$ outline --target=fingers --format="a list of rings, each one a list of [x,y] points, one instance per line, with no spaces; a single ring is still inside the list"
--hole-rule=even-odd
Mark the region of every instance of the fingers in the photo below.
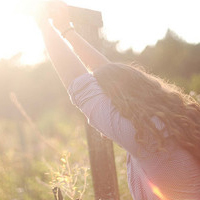
[[[43,26],[48,20],[50,17],[49,18],[49,13],[47,7],[47,1],[42,1],[35,4],[35,6],[33,16],[35,20],[39,27],[39,28]]]
[[[46,6],[49,14],[49,16],[53,21],[54,26],[59,30],[62,31],[63,27],[66,27],[67,24],[69,24],[68,7],[66,3],[62,1],[58,0],[50,0],[52,1],[48,1]]]
[[[65,13],[68,9],[68,7],[66,3],[62,1],[58,0],[53,0],[45,2],[47,3],[46,5],[47,9],[51,12],[59,11],[61,12],[65,11]]]

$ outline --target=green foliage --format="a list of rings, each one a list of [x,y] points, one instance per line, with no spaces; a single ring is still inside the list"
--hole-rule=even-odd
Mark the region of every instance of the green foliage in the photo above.
[[[32,167],[33,163],[30,163],[34,160],[29,159],[29,168],[26,168],[19,165],[21,163],[16,163],[12,160],[7,158],[7,159],[3,157],[2,160],[1,166],[5,167],[4,168],[3,171],[1,168],[0,173],[1,178],[0,183],[0,191],[1,199],[7,200],[14,199],[25,199],[23,200],[36,199],[41,200],[46,199],[50,199],[52,196],[52,194],[49,194],[49,189],[45,186],[37,181],[36,177],[41,178],[42,178],[44,173],[46,169],[41,170],[41,166],[45,164],[41,162],[39,166],[37,168],[33,169]],[[5,165],[5,160],[7,160],[7,162]],[[36,162],[38,161],[33,161]]]
[[[60,160],[61,162],[60,167],[59,165],[58,170],[54,171],[52,168],[50,169],[51,181],[50,183],[52,188],[60,188],[63,197],[67,197],[72,200],[76,199],[80,199],[81,200],[86,190],[87,185],[88,169],[89,168],[83,167],[79,167],[78,164],[72,167],[70,164],[69,160],[70,154],[69,152],[63,154]]]
[[[180,38],[173,32],[169,29],[164,39],[158,41],[155,46],[148,46],[137,58],[138,61],[147,67],[148,71],[152,71],[154,73],[158,75],[169,79],[174,78],[183,77],[181,78],[187,79],[197,73],[200,73],[200,59],[199,55],[200,51],[200,44],[195,45],[187,43]]]
[[[53,199],[52,186],[57,184],[61,184],[65,191],[66,187],[71,188],[71,193],[73,193],[73,188],[76,192],[84,190],[83,186],[87,186],[84,194],[83,199],[94,199],[91,172],[84,170],[89,168],[89,158],[87,148],[87,144],[85,136],[85,130],[83,124],[79,123],[75,123],[72,119],[68,121],[66,116],[54,110],[54,111],[45,114],[37,121],[37,125],[48,143],[52,144],[58,152],[66,151],[70,152],[70,160],[67,153],[60,161],[60,154],[59,154],[53,150],[42,141],[38,139],[33,130],[23,122],[20,123],[6,120],[0,122],[0,134],[2,139],[0,143],[1,152],[0,153],[0,176],[2,177],[0,183],[0,194],[3,199],[7,200],[14,199],[18,200],[22,199],[27,200],[38,200]],[[119,187],[122,198],[121,199],[127,200],[131,199],[127,185],[126,168],[126,158],[125,151],[115,145],[115,147]],[[77,176],[77,185],[74,189],[69,181],[74,180]],[[68,170],[68,164],[70,166],[71,176]],[[87,181],[85,185],[85,177],[87,177]],[[66,165],[66,160],[69,163]],[[67,194],[65,199],[68,199]],[[52,129],[50,133],[48,131]],[[83,168],[79,166],[85,166]]]
[[[189,84],[190,91],[194,91],[200,94],[200,74],[196,74],[192,76],[191,79],[190,83]]]

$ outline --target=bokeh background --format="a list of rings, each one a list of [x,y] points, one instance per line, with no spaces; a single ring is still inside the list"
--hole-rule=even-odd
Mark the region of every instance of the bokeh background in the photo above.
[[[59,160],[64,152],[71,152],[68,161],[72,169],[76,166],[76,172],[73,176],[77,176],[80,181],[77,187],[82,191],[84,183],[84,177],[79,174],[82,167],[90,168],[83,117],[75,107],[71,105],[68,95],[52,66],[45,50],[41,35],[33,19],[30,15],[31,9],[34,4],[33,1],[9,1],[0,1],[0,20],[1,27],[0,36],[0,137],[0,199],[7,200],[36,200],[53,199],[53,194],[51,190],[52,183],[55,173],[59,174],[62,168],[63,160]],[[180,86],[185,92],[192,95],[199,100],[200,88],[200,29],[197,22],[199,18],[197,10],[198,6],[198,1],[162,1],[131,1],[107,2],[77,1],[67,1],[72,5],[98,10],[102,12],[104,27],[99,31],[100,37],[99,48],[111,61],[129,64],[137,64],[143,66],[146,70]],[[119,146],[114,146],[121,200],[131,200],[127,185],[125,152]],[[87,179],[86,191],[82,199],[94,199],[91,177],[90,174]]]

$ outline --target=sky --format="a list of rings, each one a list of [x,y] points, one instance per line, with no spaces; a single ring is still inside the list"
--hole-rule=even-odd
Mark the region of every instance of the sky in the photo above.
[[[195,44],[200,43],[200,28],[199,24],[200,14],[199,10],[200,6],[200,0],[118,0],[101,0],[97,1],[93,0],[69,0],[65,1],[70,5],[87,8],[100,11],[102,12],[104,26],[101,31],[102,33],[108,40],[113,41],[119,40],[118,50],[122,51],[131,47],[136,52],[140,53],[148,45],[155,45],[157,41],[164,37],[168,29],[172,30],[184,40]],[[22,51],[21,63],[25,65],[27,64],[33,65],[44,60],[44,45],[40,31],[37,27],[32,17],[26,14],[32,11],[33,4],[39,0],[0,0],[0,58],[9,58]]]

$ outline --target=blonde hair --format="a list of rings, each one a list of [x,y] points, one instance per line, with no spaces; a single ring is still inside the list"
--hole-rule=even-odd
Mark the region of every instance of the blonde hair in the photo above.
[[[136,130],[135,140],[139,143],[144,145],[149,142],[143,138],[147,129],[154,137],[157,142],[157,150],[161,151],[164,147],[165,139],[164,135],[159,133],[167,132],[170,135],[174,136],[179,144],[192,153],[192,154],[200,159],[200,156],[198,152],[200,152],[200,105],[191,97],[183,93],[179,88],[174,85],[170,84],[159,78],[145,72],[139,68],[127,66],[127,65],[112,63],[100,68],[93,73],[99,84],[107,95],[110,97],[112,102],[123,116],[131,120]],[[156,128],[155,124],[152,120],[152,117],[157,117],[160,121],[164,123],[164,128],[160,130]]]

